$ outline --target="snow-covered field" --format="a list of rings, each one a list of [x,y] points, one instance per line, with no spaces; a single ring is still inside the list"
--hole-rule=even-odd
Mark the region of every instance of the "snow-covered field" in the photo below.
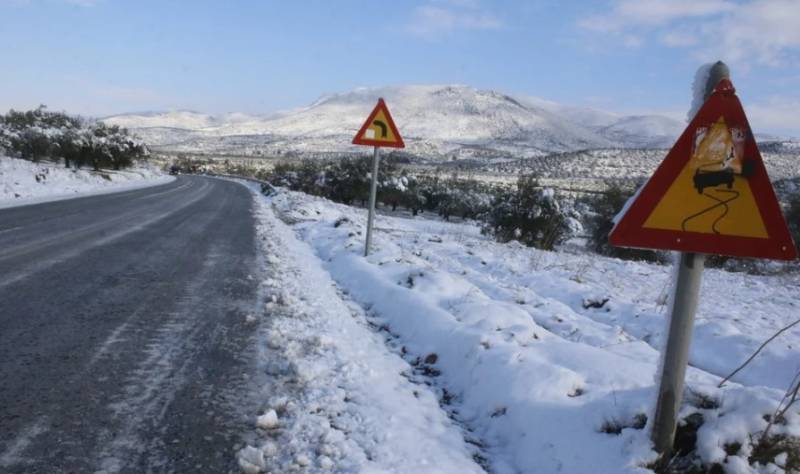
[[[76,170],[67,169],[57,163],[45,162],[35,163],[25,160],[7,157],[0,155],[0,208],[71,198],[78,195],[97,194],[134,189],[169,182],[175,179],[153,168],[137,168],[121,171],[108,171],[94,172],[86,169]]]
[[[612,180],[645,180],[653,175],[654,171],[667,155],[668,150],[644,149],[609,149],[607,150],[590,150],[550,155],[538,158],[516,160],[503,163],[488,163],[475,167],[475,172],[493,173],[515,178],[520,174],[535,172],[543,178],[572,180],[587,179]],[[771,180],[785,179],[800,176],[800,155],[791,153],[763,153],[764,162]]]
[[[365,211],[297,193],[279,192],[275,197],[258,197],[258,219],[270,277],[263,284],[271,299],[264,334],[264,358],[274,379],[263,392],[269,394],[259,421],[261,439],[240,452],[240,462],[247,472],[286,472],[292,469],[341,472],[481,472],[601,473],[650,472],[643,467],[656,458],[648,439],[656,388],[656,374],[664,331],[670,268],[662,266],[531,249],[515,244],[499,244],[481,235],[475,225],[378,215],[372,256],[363,258]],[[764,416],[772,414],[800,365],[796,350],[800,342],[800,327],[785,332],[721,390],[716,385],[773,333],[800,316],[797,273],[765,277],[706,270],[691,355],[687,395],[681,416],[700,412],[705,421],[698,431],[697,452],[705,463],[722,462],[726,473],[783,472],[784,455],[769,465],[749,466],[752,442],[767,425]],[[800,436],[800,417],[796,411],[788,412],[786,423],[773,425],[771,433]]]

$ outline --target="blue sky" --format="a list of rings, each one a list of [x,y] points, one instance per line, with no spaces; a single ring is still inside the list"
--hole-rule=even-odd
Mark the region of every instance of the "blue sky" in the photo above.
[[[265,113],[306,105],[323,94],[346,91],[359,86],[456,83],[626,113],[658,112],[683,117],[690,104],[690,83],[699,64],[722,58],[732,67],[734,82],[756,129],[800,137],[800,0],[516,0],[396,0],[392,1],[310,0],[282,1],[60,0],[0,0],[0,109],[32,107],[42,102],[55,109],[97,116],[141,110],[188,109],[214,113],[230,111]]]

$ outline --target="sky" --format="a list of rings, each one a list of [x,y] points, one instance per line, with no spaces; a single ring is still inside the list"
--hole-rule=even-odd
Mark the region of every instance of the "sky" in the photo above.
[[[359,87],[414,84],[459,84],[623,113],[660,113],[684,119],[691,102],[691,82],[699,65],[721,59],[729,64],[735,86],[755,131],[800,137],[800,0],[394,0],[390,1],[318,0],[184,0],[0,0],[0,110],[31,108],[43,103],[52,109],[98,117],[127,112],[185,109],[211,113],[237,112],[265,114],[311,104],[318,97]]]

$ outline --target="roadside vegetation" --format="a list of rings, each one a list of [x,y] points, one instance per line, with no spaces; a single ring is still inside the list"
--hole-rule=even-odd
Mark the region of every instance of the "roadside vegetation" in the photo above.
[[[614,219],[634,192],[637,186],[611,182],[604,191],[582,194],[568,193],[543,186],[535,173],[520,175],[516,183],[505,185],[485,182],[474,178],[469,173],[435,170],[411,173],[403,167],[403,160],[389,154],[380,164],[377,201],[395,211],[402,209],[416,216],[422,213],[434,214],[445,220],[474,220],[481,226],[482,232],[501,242],[517,241],[527,246],[550,250],[564,245],[584,247],[594,253],[619,259],[667,264],[670,260],[670,252],[615,247],[608,244],[608,236],[614,225]],[[310,159],[277,163],[271,170],[257,170],[226,162],[217,172],[260,179],[282,187],[350,205],[366,206],[369,196],[371,156],[354,157],[345,155],[334,160]],[[798,265],[721,256],[707,256],[706,267],[759,274],[769,274],[798,270]],[[785,205],[785,216],[796,243],[800,242],[800,192],[787,190],[779,194]],[[198,172],[213,166],[212,162],[181,155],[175,162],[184,170]]]
[[[23,112],[11,110],[6,115],[0,115],[0,151],[10,156],[37,162],[44,160],[62,162],[66,168],[90,167],[96,171],[102,168],[118,170],[129,167],[137,161],[147,157],[149,153],[147,147],[124,129],[114,126],[108,126],[101,122],[95,122],[63,112],[48,111],[44,105],[36,109]]]
[[[378,200],[396,211],[398,207],[409,210],[415,216],[422,212],[434,213],[446,220],[456,219],[480,221],[483,232],[503,242],[516,240],[526,245],[551,250],[570,236],[570,215],[562,208],[552,189],[541,188],[534,174],[523,176],[512,186],[493,185],[453,174],[449,175],[432,174],[410,175],[390,159],[382,163],[378,180]],[[305,160],[294,164],[286,163],[277,165],[274,169],[258,176],[276,185],[322,197],[341,203],[366,205],[369,195],[371,157],[357,157],[328,162],[316,160]]]
[[[586,197],[581,200],[590,211],[585,219],[588,233],[587,244],[589,249],[601,255],[629,260],[637,260],[661,263],[666,263],[669,258],[668,253],[650,250],[616,247],[609,244],[608,239],[610,233],[614,226],[614,218],[622,210],[626,203],[634,194],[634,190],[624,188],[616,184],[612,184],[605,193]]]

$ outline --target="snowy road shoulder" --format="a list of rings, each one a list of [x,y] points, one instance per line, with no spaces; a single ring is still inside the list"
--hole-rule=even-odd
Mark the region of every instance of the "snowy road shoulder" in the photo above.
[[[645,466],[655,459],[648,437],[664,318],[663,295],[669,268],[596,257],[543,252],[488,240],[472,225],[379,216],[376,222],[375,251],[367,260],[362,255],[365,212],[298,193],[283,192],[267,200],[291,230],[267,211],[260,221],[282,231],[282,241],[291,242],[295,235],[304,242],[302,264],[326,281],[317,291],[329,291],[332,280],[347,297],[353,315],[365,311],[380,335],[389,335],[388,347],[402,347],[403,359],[421,364],[430,375],[425,382],[447,397],[441,404],[478,444],[489,468],[496,473],[529,472],[648,472]],[[788,332],[780,345],[765,354],[754,371],[745,371],[724,389],[715,388],[722,375],[793,314],[798,297],[789,290],[796,284],[794,275],[786,278],[752,277],[743,285],[740,275],[710,271],[704,291],[727,296],[702,305],[688,379],[689,391],[681,416],[696,414],[702,421],[693,450],[706,466],[718,463],[729,472],[781,472],[779,456],[756,470],[749,462],[758,435],[783,394],[780,388],[796,359],[792,348],[800,342],[799,331]],[[800,431],[800,417],[793,412],[771,433],[795,437]],[[307,315],[320,324],[330,324],[329,306],[305,306]],[[752,305],[754,298],[763,298],[762,312]],[[298,330],[308,325],[295,319]],[[363,364],[360,370],[368,371],[373,364]],[[353,355],[342,348],[341,356]],[[776,370],[762,372],[764,365]]]
[[[95,172],[88,170],[71,170],[54,163],[35,163],[30,161],[7,157],[0,155],[0,209],[95,195],[134,190],[168,183],[174,181],[174,176],[166,176],[154,169],[146,168],[137,168],[121,171],[107,171]]]
[[[284,472],[303,468],[313,471],[360,472],[478,473],[484,470],[472,459],[475,449],[468,447],[460,430],[440,407],[435,391],[409,380],[412,367],[388,348],[379,334],[370,328],[364,311],[341,294],[308,245],[297,240],[292,230],[276,217],[267,200],[258,199],[259,238],[266,254],[267,270],[272,276],[262,283],[267,294],[267,320],[264,325],[263,359],[270,379],[263,391],[267,396],[261,415],[255,420],[261,434],[260,439],[239,453],[240,464],[245,472]]]

